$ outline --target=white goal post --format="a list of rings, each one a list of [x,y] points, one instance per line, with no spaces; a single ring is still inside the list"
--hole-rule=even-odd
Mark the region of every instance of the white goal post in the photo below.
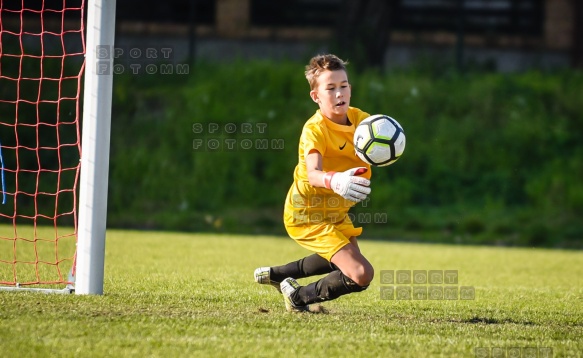
[[[29,291],[47,293],[103,294],[113,74],[113,59],[116,0],[4,1],[0,0],[0,117],[0,277],[0,291]]]
[[[109,58],[103,63],[100,62],[98,49],[103,48],[113,49],[115,30],[115,12],[116,0],[89,0],[87,10],[87,38],[84,87],[81,163],[80,179],[78,231],[75,275],[75,294],[103,294],[107,200],[112,97],[113,75],[113,59]]]

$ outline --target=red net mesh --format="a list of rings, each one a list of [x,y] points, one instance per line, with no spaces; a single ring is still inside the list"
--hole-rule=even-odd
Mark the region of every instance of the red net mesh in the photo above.
[[[68,274],[74,263],[77,231],[77,185],[79,173],[80,135],[79,131],[81,80],[84,64],[85,43],[84,34],[84,0],[7,1],[0,0],[0,146],[4,167],[4,183],[0,200],[5,199],[5,203],[0,205],[0,285],[18,286],[23,285],[51,285],[68,283]]]

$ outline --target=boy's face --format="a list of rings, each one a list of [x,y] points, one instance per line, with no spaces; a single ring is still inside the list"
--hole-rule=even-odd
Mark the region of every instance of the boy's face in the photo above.
[[[335,122],[342,124],[346,124],[346,115],[349,106],[351,94],[351,87],[348,81],[347,74],[344,70],[332,71],[326,70],[320,74],[317,80],[317,87],[309,93],[311,98],[318,104],[323,115]]]

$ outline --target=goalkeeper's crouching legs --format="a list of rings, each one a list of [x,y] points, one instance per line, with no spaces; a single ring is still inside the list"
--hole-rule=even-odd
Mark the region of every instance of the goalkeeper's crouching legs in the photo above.
[[[365,290],[368,288],[368,284],[364,285],[360,285],[350,278],[342,273],[339,269],[332,272],[325,277],[313,283],[298,288],[290,297],[295,305],[300,306],[306,306],[311,304],[335,299],[343,295],[355,292],[360,292]]]
[[[332,262],[338,269],[332,272],[318,281],[299,288],[294,291],[289,295],[292,303],[298,306],[305,306],[314,303],[332,300],[344,295],[351,293],[364,291],[372,281],[374,276],[374,270],[371,264],[361,253],[357,245],[350,243],[342,248],[332,256]]]

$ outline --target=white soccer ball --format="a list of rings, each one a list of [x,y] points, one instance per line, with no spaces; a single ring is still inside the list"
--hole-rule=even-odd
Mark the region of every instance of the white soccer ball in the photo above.
[[[374,166],[387,166],[397,161],[403,153],[405,148],[406,142],[405,134],[400,124],[394,119],[386,115],[378,114],[364,119],[356,128],[353,140],[357,156],[362,160],[367,163]]]

